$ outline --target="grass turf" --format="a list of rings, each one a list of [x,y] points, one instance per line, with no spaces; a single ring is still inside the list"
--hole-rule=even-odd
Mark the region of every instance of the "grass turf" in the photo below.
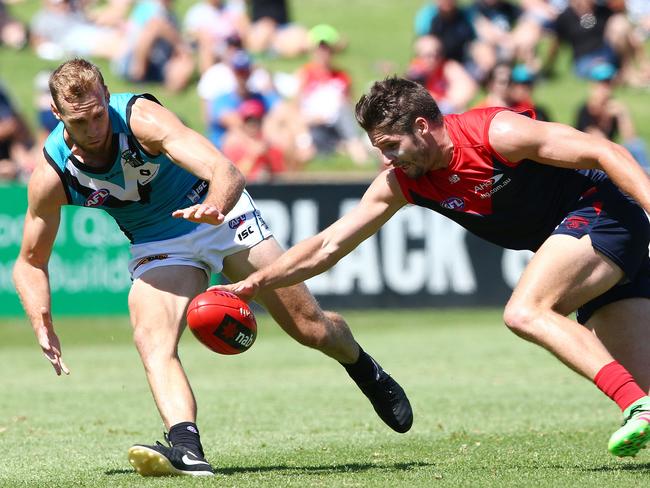
[[[377,419],[369,404],[336,363],[291,341],[267,316],[259,316],[260,332],[254,348],[239,357],[214,355],[186,333],[179,348],[199,403],[199,422],[206,453],[218,472],[215,479],[143,479],[130,469],[125,452],[132,443],[149,443],[162,438],[162,428],[131,340],[128,319],[121,317],[58,319],[57,326],[71,375],[58,379],[42,356],[25,320],[6,320],[0,324],[0,369],[6,373],[0,381],[0,444],[3,456],[0,465],[0,486],[23,487],[112,486],[226,486],[249,487],[361,486],[409,487],[418,486],[642,486],[650,471],[650,459],[644,451],[634,460],[620,460],[609,456],[605,443],[621,417],[615,406],[586,381],[575,375],[544,351],[513,336],[502,326],[498,311],[467,311],[356,312],[347,314],[360,343],[398,379],[410,395],[415,414],[414,428],[406,435],[394,434]]]

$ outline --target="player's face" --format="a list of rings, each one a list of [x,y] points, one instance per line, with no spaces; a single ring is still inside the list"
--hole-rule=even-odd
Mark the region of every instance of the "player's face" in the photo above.
[[[109,150],[112,138],[108,106],[108,92],[105,87],[98,85],[94,90],[78,100],[72,102],[65,100],[60,100],[61,110],[57,110],[55,106],[51,107],[55,114],[64,123],[66,131],[71,140],[77,147],[90,154],[102,154]]]
[[[399,168],[410,178],[416,179],[424,175],[433,168],[432,150],[429,144],[417,129],[414,133],[406,134],[397,134],[385,132],[380,129],[376,129],[369,134],[371,142],[381,153],[384,159],[384,164],[390,167]]]

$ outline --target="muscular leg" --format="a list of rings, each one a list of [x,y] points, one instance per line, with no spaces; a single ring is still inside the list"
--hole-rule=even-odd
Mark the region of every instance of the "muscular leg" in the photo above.
[[[166,428],[184,421],[195,422],[196,414],[196,402],[178,355],[177,346],[185,324],[185,310],[191,298],[205,289],[207,285],[207,278],[204,271],[191,266],[168,266],[154,268],[146,272],[134,282],[129,295],[129,306],[134,335],[134,340],[143,363],[148,381],[156,404]]]
[[[606,257],[594,250],[588,236],[578,239],[564,235],[553,235],[545,242],[533,258],[524,272],[504,312],[504,321],[509,328],[522,337],[543,346],[576,372],[592,380],[604,365],[612,362],[613,358],[597,337],[584,327],[565,316],[588,301],[603,293],[620,281],[623,276],[622,270]]]
[[[267,308],[278,324],[292,337],[302,344],[319,350],[343,364],[347,372],[370,401],[380,418],[395,431],[403,433],[410,429],[413,419],[412,411],[408,398],[399,384],[389,375],[366,353],[361,351],[344,319],[334,312],[323,312],[304,284],[300,284],[291,287],[261,292],[258,296],[259,301]],[[224,261],[224,273],[233,280],[240,280],[255,270],[273,262],[282,254],[282,250],[273,238],[269,238],[254,247],[227,257]]]
[[[353,363],[359,355],[359,348],[349,328],[341,316],[332,312],[323,312],[305,285],[301,283],[290,287],[265,291],[258,296],[258,300],[265,306],[274,319],[289,335],[302,344],[319,350],[342,363]],[[272,262],[282,254],[282,249],[272,237],[252,248],[227,257],[224,262],[224,272],[229,279],[236,281],[244,278],[256,270]]]
[[[635,308],[632,299],[612,304],[599,310],[589,322],[597,330],[596,334],[564,316],[590,300],[602,294],[620,281],[623,276],[622,270],[610,260],[593,249],[588,235],[578,239],[563,234],[550,237],[539,250],[525,271],[506,308],[504,315],[505,322],[515,333],[546,348],[573,370],[592,380],[601,375],[597,384],[624,412],[625,424],[610,436],[608,450],[616,456],[634,456],[648,442],[650,425],[650,401],[624,367],[614,362],[612,354],[626,360],[627,365],[636,369],[646,367],[639,379],[647,381],[648,355],[643,357],[645,346],[635,346],[635,336],[624,339],[613,331],[620,324],[625,324],[620,333],[634,332],[639,335],[639,323],[646,318],[641,312],[649,310],[645,299],[643,307]],[[599,338],[604,338],[610,352]],[[645,337],[641,337],[640,342],[645,342]],[[647,390],[647,382],[643,386]]]
[[[648,341],[648,327],[647,322],[650,315],[650,300],[643,298],[632,298],[611,303],[595,312],[586,325],[593,330],[596,335],[616,360],[620,362],[632,375],[641,388],[646,392],[650,392],[650,341]]]

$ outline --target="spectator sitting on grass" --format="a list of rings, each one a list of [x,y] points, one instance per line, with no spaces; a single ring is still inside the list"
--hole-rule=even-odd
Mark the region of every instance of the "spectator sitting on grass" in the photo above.
[[[23,118],[13,105],[7,92],[0,85],[0,181],[9,181],[20,180],[27,176],[32,170],[34,165],[31,158],[30,149],[32,143],[32,139],[27,126]]]
[[[512,109],[519,112],[528,111],[532,111],[535,115],[536,120],[545,121],[550,121],[551,119],[546,109],[536,104],[533,99],[533,92],[536,81],[536,76],[534,72],[524,64],[518,64],[512,69],[509,89],[506,96],[507,105]]]
[[[488,74],[485,83],[485,87],[486,93],[485,97],[475,104],[473,108],[500,107],[509,107],[509,93],[512,71],[512,66],[508,63],[503,62],[497,64]]]
[[[287,0],[250,0],[250,25],[246,37],[245,47],[254,54],[268,54],[288,58],[297,56],[307,52],[309,45],[307,29],[298,23],[292,23]]]
[[[43,0],[42,7],[32,18],[30,26],[30,42],[37,55],[44,59],[60,59],[66,56],[91,56],[112,59],[122,54],[124,47],[124,41],[122,33],[119,29],[97,25],[89,20],[80,6],[71,0]]]
[[[169,91],[178,91],[184,88],[189,81],[194,69],[194,63],[189,46],[185,44],[178,29],[176,18],[171,7],[172,0],[140,0],[135,6],[127,22],[127,45],[126,52],[112,65],[115,73],[132,82],[161,82]]]
[[[213,100],[236,89],[237,83],[237,77],[231,61],[233,56],[244,48],[240,36],[234,35],[228,37],[225,41],[225,47],[220,60],[211,66],[201,75],[197,87],[197,92],[201,100],[205,124],[209,126],[209,108]],[[253,64],[250,68],[250,75],[247,81],[247,89],[252,92],[274,94],[275,90],[271,74],[264,68]]]
[[[262,102],[256,99],[247,99],[239,106],[238,113],[242,120],[241,126],[228,130],[224,137],[223,152],[239,169],[246,178],[247,182],[268,181],[286,169],[282,151],[271,144],[269,140],[264,136],[262,128],[265,108]]]
[[[14,49],[21,49],[27,44],[27,30],[25,25],[11,16],[5,4],[5,0],[0,0],[0,46],[7,46]]]
[[[589,73],[590,79],[589,93],[586,101],[578,110],[576,120],[576,128],[585,132],[591,133],[613,141],[619,137],[622,145],[627,148],[640,165],[649,172],[650,167],[644,142],[637,136],[632,118],[627,107],[620,101],[613,98],[613,86],[616,75],[616,69],[612,64],[602,63],[593,67]]]
[[[184,19],[184,25],[185,31],[190,40],[196,45],[198,57],[199,72],[203,73],[222,58],[228,47],[229,39],[236,37],[240,38],[245,31],[248,21],[243,2],[232,0],[204,0],[192,6],[187,12]]]
[[[435,99],[443,114],[456,113],[464,111],[478,90],[477,84],[460,63],[452,59],[445,59],[442,44],[439,39],[430,35],[418,37],[414,45],[415,57],[411,62],[407,74],[408,78],[423,84]]]
[[[211,142],[218,148],[222,148],[224,136],[227,130],[241,127],[243,120],[239,112],[239,108],[245,100],[258,99],[267,113],[280,98],[271,92],[263,94],[251,90],[248,83],[251,75],[251,57],[243,50],[234,54],[229,61],[235,75],[236,83],[234,89],[215,98],[210,104],[208,110],[208,136]]]
[[[300,68],[297,74],[299,81],[298,99],[300,112],[309,128],[313,143],[318,153],[324,155],[340,150],[358,164],[364,164],[368,158],[368,152],[354,118],[350,102],[351,88],[351,78],[347,72],[335,66],[333,59],[341,45],[340,35],[332,26],[321,24],[311,29],[309,33],[312,47],[311,60]]]

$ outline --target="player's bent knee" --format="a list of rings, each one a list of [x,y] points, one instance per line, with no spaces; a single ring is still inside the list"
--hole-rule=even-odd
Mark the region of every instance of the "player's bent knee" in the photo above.
[[[539,314],[534,308],[522,303],[510,302],[506,306],[503,315],[503,319],[505,324],[512,332],[521,337],[528,339],[535,337],[535,329],[536,319]]]

